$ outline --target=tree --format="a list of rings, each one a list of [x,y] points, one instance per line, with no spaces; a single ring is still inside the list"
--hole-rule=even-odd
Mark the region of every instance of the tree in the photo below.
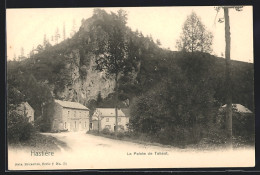
[[[182,33],[179,40],[177,40],[176,45],[177,49],[180,50],[184,51],[189,52],[199,51],[208,53],[212,52],[211,46],[213,37],[212,33],[206,30],[206,28],[199,18],[195,12],[192,12],[187,18],[182,28]]]
[[[66,38],[66,34],[65,23],[63,23],[63,40],[67,39]]]
[[[180,58],[172,59],[165,65],[163,65],[164,69],[168,69],[160,78],[159,83],[154,86],[150,89],[146,88],[146,92],[142,95],[136,98],[130,106],[131,117],[129,123],[130,129],[138,133],[144,133],[162,143],[169,144],[176,144],[180,146],[185,146],[191,143],[198,143],[203,137],[205,138],[211,129],[211,119],[218,108],[215,106],[214,91],[212,88],[212,75],[207,71],[214,67],[209,62],[205,61],[204,56],[207,54],[199,53],[189,54],[184,53]]]
[[[21,115],[14,111],[10,111],[8,112],[7,123],[7,133],[8,143],[12,144],[13,143],[17,143],[29,140],[31,137],[35,132],[34,128],[32,124],[28,122],[28,118],[24,115]]]
[[[35,52],[34,45],[31,51],[30,51],[29,56],[31,59],[34,55],[34,50]]]
[[[156,41],[156,44],[159,46],[161,46],[161,42],[158,38]]]
[[[126,36],[126,25],[127,15],[125,11],[119,10],[116,14],[112,12],[111,15],[107,14],[104,10],[95,9],[93,17],[97,19],[95,23],[96,29],[100,29],[97,34],[97,48],[94,50],[97,56],[95,61],[97,65],[96,69],[100,71],[105,71],[107,75],[115,79],[115,92],[116,96],[115,101],[116,125],[115,130],[117,133],[118,125],[118,120],[117,122],[118,114],[117,110],[118,106],[118,81],[120,74],[124,72],[129,70],[128,60]]]
[[[45,48],[48,42],[47,39],[46,34],[44,34],[43,45],[44,49]]]
[[[39,52],[38,53],[42,52],[44,49],[44,45],[43,47],[40,43],[35,50]]]
[[[73,20],[72,29],[71,30],[70,37],[72,37],[76,32],[76,22],[74,18]]]
[[[60,36],[59,29],[60,28],[57,28],[55,34],[55,44],[58,44]]]
[[[15,143],[28,140],[34,132],[34,131],[33,127],[31,123],[29,123],[28,119],[25,114],[20,114],[17,112],[17,108],[22,102],[26,101],[26,97],[25,96],[19,89],[20,80],[21,76],[10,73],[13,71],[8,70],[8,74],[7,79],[8,82],[7,89],[8,96],[7,101],[7,133],[8,143]]]
[[[27,68],[26,66],[26,70],[23,70],[22,67],[16,64],[9,64],[8,67],[8,75],[7,79],[8,83],[8,111],[12,111],[12,109],[15,109],[17,105],[18,105],[22,102],[28,102],[32,107],[35,111],[35,121],[39,118],[46,118],[46,120],[41,121],[40,124],[41,125],[45,127],[48,123],[49,119],[52,115],[44,114],[43,111],[48,109],[45,107],[53,102],[53,97],[51,91],[49,87],[46,83],[37,81],[38,77],[37,78],[37,79],[34,77],[33,72],[29,72],[32,70]]]
[[[16,54],[14,52],[13,61],[16,61],[17,57],[16,59]]]
[[[48,38],[47,38],[46,34],[44,34],[43,45],[43,49],[49,48],[51,45]],[[52,37],[52,42],[53,40],[53,35]]]
[[[99,91],[96,101],[96,106],[99,107],[100,107],[101,103],[102,105],[103,100],[101,95],[101,91]]]
[[[25,48],[21,47],[21,57],[25,56],[24,55],[24,49]]]
[[[25,48],[21,47],[21,54],[18,58],[19,61],[21,61],[27,58],[24,56],[24,49]]]

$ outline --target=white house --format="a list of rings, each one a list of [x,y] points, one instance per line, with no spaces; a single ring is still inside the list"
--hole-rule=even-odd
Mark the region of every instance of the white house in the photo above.
[[[19,114],[27,117],[29,122],[32,123],[34,120],[34,109],[30,106],[28,102],[22,102],[16,109],[17,113]]]
[[[90,125],[91,128],[90,129],[94,130],[98,130],[100,131],[104,129],[104,128],[108,128],[110,131],[114,131],[115,129],[116,121],[115,112],[115,108],[96,108],[92,117],[92,121]],[[129,116],[127,116],[123,113],[121,109],[118,109],[118,131],[126,131],[128,130]]]
[[[85,131],[89,130],[89,109],[83,105],[77,102],[71,102],[67,101],[55,100],[54,109],[53,119],[52,128],[53,131],[60,131],[64,130],[71,131]]]

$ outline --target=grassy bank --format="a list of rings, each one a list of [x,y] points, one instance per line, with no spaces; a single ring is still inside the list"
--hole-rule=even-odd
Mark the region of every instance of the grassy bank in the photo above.
[[[14,143],[10,143],[8,144],[9,148],[13,148],[17,149],[21,148],[26,149],[43,150],[55,151],[59,151],[60,149],[59,147],[65,148],[67,147],[66,143],[59,140],[54,137],[40,134],[40,133],[37,132],[33,134],[29,140],[21,142]]]
[[[93,131],[88,131],[87,134],[91,134],[97,136],[99,136],[112,139],[119,140],[127,141],[140,144],[146,145],[150,145],[164,147],[171,147],[171,145],[165,145],[155,142],[151,141],[151,138],[148,137],[143,134],[139,134],[137,135],[131,134],[127,132],[126,133],[120,132],[117,135],[113,132],[106,132],[100,131],[98,134],[98,131],[95,131],[91,130]]]
[[[164,147],[175,147],[183,149],[185,148],[197,150],[207,150],[222,149],[226,148],[227,144],[223,143],[220,144],[212,143],[207,139],[202,139],[199,143],[195,144],[191,144],[185,145],[183,143],[179,143],[163,144],[161,143],[155,138],[150,137],[144,134],[140,134],[127,132],[123,133],[124,132],[118,132],[117,136],[114,132],[105,131],[104,130],[99,132],[97,131],[88,131],[87,133],[92,135],[99,136],[112,139],[119,140],[127,141],[140,144]],[[255,145],[253,141],[248,143],[249,142],[244,142],[244,140],[240,138],[233,138],[233,147],[234,149],[243,148],[249,148],[247,147],[253,148]]]

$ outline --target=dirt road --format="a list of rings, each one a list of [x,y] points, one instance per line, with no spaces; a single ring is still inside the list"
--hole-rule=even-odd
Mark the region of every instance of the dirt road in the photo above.
[[[126,168],[174,168],[209,167],[252,167],[255,163],[255,149],[238,149],[231,151],[224,150],[212,151],[196,151],[189,149],[181,149],[173,147],[163,147],[139,144],[123,141],[110,139],[91,135],[84,132],[68,132],[66,133],[58,133],[46,134],[51,135],[67,143],[67,144],[70,149],[64,149],[60,152],[54,152],[54,156],[32,156],[31,152],[26,152],[19,150],[9,150],[9,168],[12,169],[103,169]],[[23,165],[15,165],[19,163]]]

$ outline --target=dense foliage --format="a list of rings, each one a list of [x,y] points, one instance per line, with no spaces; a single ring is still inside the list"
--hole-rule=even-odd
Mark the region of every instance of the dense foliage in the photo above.
[[[25,73],[21,69],[20,62],[13,61],[8,63],[7,82],[8,82],[7,86],[8,90],[8,99],[7,104],[8,114],[7,118],[13,122],[13,118],[16,121],[14,127],[17,129],[29,122],[25,121],[27,123],[20,123],[25,116],[21,116],[15,113],[17,106],[24,102],[28,102],[32,107],[35,111],[35,126],[38,126],[39,129],[47,126],[51,124],[44,122],[39,122],[40,118],[44,120],[48,120],[51,115],[47,115],[45,107],[52,103],[53,98],[49,88],[46,83],[37,81],[33,74],[32,75],[28,69]],[[22,129],[17,132],[22,133]]]
[[[173,54],[171,58],[163,57],[155,58],[154,62],[150,59],[149,65],[145,65],[143,69],[151,66],[149,74],[141,74],[143,76],[143,91],[140,96],[137,96],[131,105],[131,116],[130,129],[139,133],[145,133],[156,141],[176,145],[185,145],[189,143],[197,143],[204,139],[208,138],[208,142],[221,143],[225,143],[226,135],[223,128],[224,122],[221,127],[215,123],[218,114],[218,110],[221,105],[225,104],[225,96],[223,95],[225,90],[224,79],[224,68],[225,61],[210,55],[198,52],[193,53],[179,53]],[[245,105],[254,111],[253,102],[253,71],[253,65],[246,63],[242,63],[234,61],[232,65],[233,102]],[[244,122],[242,129],[252,125],[252,121],[248,123]],[[154,68],[155,66],[157,73],[153,76]],[[246,130],[242,133],[248,133]],[[251,140],[253,136],[251,133]],[[146,80],[151,80],[152,82]]]
[[[8,113],[7,124],[7,133],[8,143],[16,143],[26,141],[30,139],[31,137],[35,132],[34,128],[32,124],[28,122],[28,118],[25,116],[20,115],[14,111]]]
[[[184,144],[187,142],[196,142],[206,135],[211,126],[211,121],[214,114],[216,114],[217,105],[214,99],[214,92],[210,85],[208,69],[209,71],[211,69],[211,65],[206,63],[204,69],[196,70],[194,63],[199,62],[203,63],[203,59],[199,53],[196,57],[187,55],[179,60],[169,61],[167,68],[167,73],[158,84],[142,95],[136,98],[136,100],[131,107],[131,123],[130,128],[135,131],[152,135],[161,142],[176,144]],[[189,62],[195,62],[192,64]]]

